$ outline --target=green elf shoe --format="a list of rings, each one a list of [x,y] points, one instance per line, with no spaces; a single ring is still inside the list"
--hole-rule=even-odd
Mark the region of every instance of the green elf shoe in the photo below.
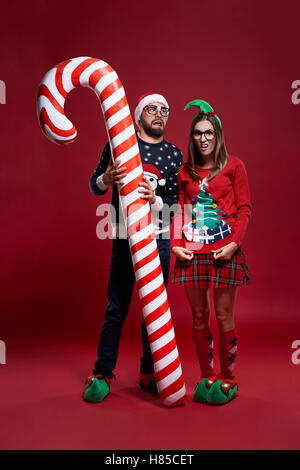
[[[237,395],[238,389],[238,385],[236,380],[233,376],[231,379],[222,379],[215,381],[208,393],[207,398],[207,403],[213,405],[220,405],[225,404],[229,402],[234,399]]]
[[[140,387],[143,391],[158,395],[158,391],[156,383],[155,374],[153,373],[149,374],[144,374],[140,373],[138,382]]]
[[[83,397],[85,401],[97,403],[102,401],[110,392],[111,380],[113,380],[100,375],[95,376],[93,375],[87,379],[87,382]]]
[[[212,378],[201,378],[199,382],[196,386],[194,392],[193,400],[197,402],[204,403],[208,402],[207,401],[208,394],[211,388],[214,383],[215,377],[210,377]]]

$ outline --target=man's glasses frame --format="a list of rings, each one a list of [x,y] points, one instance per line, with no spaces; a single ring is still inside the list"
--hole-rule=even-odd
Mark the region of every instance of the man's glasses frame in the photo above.
[[[148,105],[144,107],[144,110],[150,115],[155,115],[158,111],[161,115],[162,116],[166,117],[168,116],[170,112],[170,108],[169,108],[162,106],[152,105]]]

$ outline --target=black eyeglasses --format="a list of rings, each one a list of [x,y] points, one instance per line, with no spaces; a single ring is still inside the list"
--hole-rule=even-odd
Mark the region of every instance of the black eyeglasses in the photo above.
[[[144,108],[149,115],[155,115],[159,111],[162,116],[166,117],[168,116],[170,112],[170,108],[153,105],[149,105]]]
[[[213,130],[208,130],[203,132],[198,130],[194,130],[193,135],[194,138],[198,140],[199,138],[200,140],[203,134],[205,138],[207,140],[212,140],[215,136],[215,131]]]

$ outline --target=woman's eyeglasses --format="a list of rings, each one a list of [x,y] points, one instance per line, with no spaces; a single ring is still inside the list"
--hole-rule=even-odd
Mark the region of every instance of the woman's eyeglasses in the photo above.
[[[193,137],[198,140],[199,138],[200,140],[203,134],[206,139],[207,140],[212,140],[215,136],[215,131],[211,130],[204,131],[204,132],[197,130],[196,129],[193,133]]]

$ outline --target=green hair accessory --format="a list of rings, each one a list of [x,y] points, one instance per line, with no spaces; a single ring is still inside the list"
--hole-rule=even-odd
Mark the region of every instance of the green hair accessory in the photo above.
[[[214,115],[218,121],[220,125],[221,129],[222,127],[221,121],[220,119],[214,112],[213,108],[206,102],[202,100],[198,99],[197,99],[190,102],[185,106],[184,110],[185,110],[193,106],[197,107],[199,110],[199,111],[193,119],[193,120],[200,114]]]

